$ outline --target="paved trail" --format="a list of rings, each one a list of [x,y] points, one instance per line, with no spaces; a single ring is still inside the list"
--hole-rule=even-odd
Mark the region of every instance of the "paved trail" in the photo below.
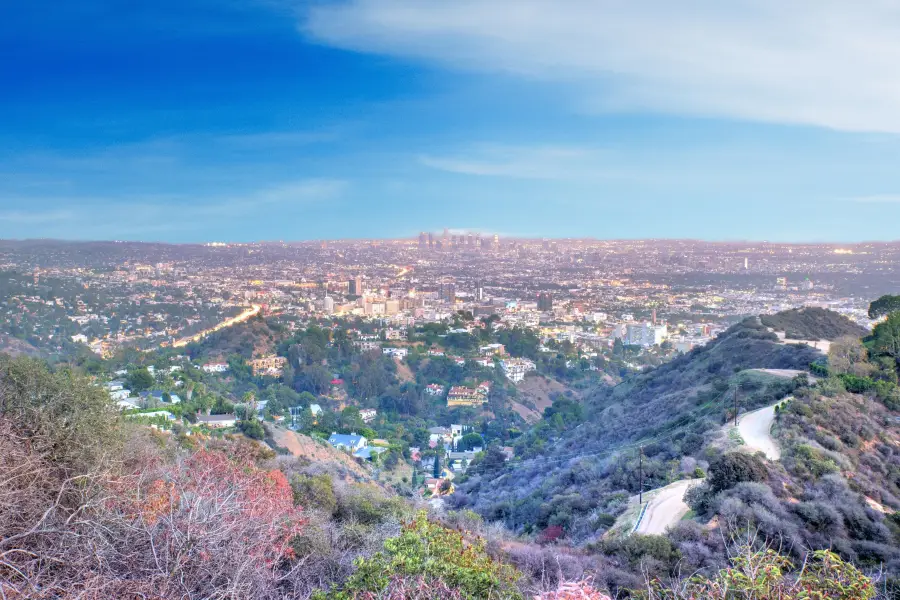
[[[659,535],[664,533],[667,528],[681,520],[690,510],[684,500],[685,493],[690,486],[700,483],[702,479],[694,479],[680,481],[660,489],[656,495],[650,500],[645,514],[636,532],[642,534],[652,534]]]
[[[775,407],[790,398],[786,398],[778,403],[746,414],[739,419],[738,430],[747,447],[755,451],[762,451],[769,460],[775,461],[780,459],[780,449],[771,434],[771,430],[775,416]]]

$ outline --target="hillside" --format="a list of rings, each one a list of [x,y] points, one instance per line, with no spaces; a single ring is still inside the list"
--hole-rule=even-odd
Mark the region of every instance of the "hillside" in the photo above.
[[[761,315],[760,319],[763,325],[776,331],[784,333],[787,339],[816,341],[821,340],[833,341],[843,336],[861,337],[869,334],[867,330],[839,313],[818,307],[804,307],[780,312],[772,315]]]
[[[8,354],[12,356],[24,355],[29,356],[37,356],[41,354],[37,348],[25,341],[7,334],[0,333],[0,352]]]
[[[220,361],[227,359],[230,355],[239,355],[246,359],[274,353],[277,344],[284,336],[281,332],[274,328],[262,317],[258,316],[249,320],[210,334],[200,341],[192,343],[187,346],[187,354],[193,359]]]
[[[521,458],[502,473],[481,470],[459,487],[458,504],[470,506],[488,518],[500,518],[515,531],[538,531],[551,525],[562,525],[578,539],[591,539],[601,535],[621,511],[628,497],[638,489],[638,440],[644,443],[645,489],[660,487],[676,477],[692,473],[721,424],[731,415],[734,388],[741,386],[741,409],[748,410],[768,404],[789,394],[797,384],[789,379],[742,373],[750,368],[803,369],[820,355],[806,346],[784,345],[754,319],[746,319],[706,345],[653,370],[633,377],[613,388],[599,389],[584,401],[582,410],[575,408],[550,420],[559,424],[556,429],[544,421],[515,442],[516,455]]]
[[[300,459],[305,465],[315,465],[315,469],[320,473],[327,473],[333,478],[339,479],[350,482],[371,482],[371,473],[350,455],[335,448],[325,442],[282,427],[267,425],[272,434],[272,439],[277,446],[286,450],[294,457]]]
[[[724,540],[747,540],[749,535],[785,551],[793,561],[802,561],[809,552],[828,548],[869,572],[886,571],[885,589],[897,588],[900,559],[900,424],[896,368],[892,362],[867,363],[864,351],[839,368],[869,373],[874,379],[856,377],[831,365],[820,378],[783,376],[821,356],[808,346],[784,345],[756,319],[746,319],[705,347],[588,399],[581,419],[554,433],[541,423],[549,444],[526,434],[518,447],[525,456],[530,444],[538,448],[530,457],[507,464],[476,464],[468,481],[457,486],[456,503],[474,508],[489,519],[501,519],[514,530],[541,538],[551,533],[596,551],[611,562],[605,585],[613,592],[641,583],[633,574],[638,556],[672,572],[713,571],[727,565]],[[678,487],[692,512],[683,520],[654,525],[652,515],[639,531],[665,534],[653,541],[641,535],[628,535],[641,513],[634,500],[638,490],[638,455],[642,445],[644,490],[677,489],[671,482],[698,478],[702,483]],[[772,435],[763,432],[778,448],[767,456],[744,447],[739,434],[723,423],[737,392],[742,413],[786,399],[775,411]],[[811,324],[805,332],[828,331],[834,323],[828,314],[824,325]],[[685,508],[681,498],[670,499]]]

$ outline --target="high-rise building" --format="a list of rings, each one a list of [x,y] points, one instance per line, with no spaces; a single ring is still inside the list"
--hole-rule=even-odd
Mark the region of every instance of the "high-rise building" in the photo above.
[[[359,275],[349,281],[348,288],[348,292],[350,295],[361,296],[364,292],[362,279]]]
[[[334,311],[334,301],[331,297],[326,295],[323,302],[323,307],[325,314],[332,314]]]
[[[434,248],[434,238],[433,233],[429,232],[427,236],[428,238],[428,245],[429,249]]]
[[[548,292],[540,292],[538,296],[538,300],[537,305],[539,311],[546,312],[551,311],[553,306],[553,301],[552,294]]]
[[[426,233],[424,232],[420,232],[418,239],[418,246],[420,250],[421,250],[425,249],[428,243],[428,239]]]
[[[499,234],[494,234],[493,239],[493,245],[495,250],[499,250],[500,248]]]

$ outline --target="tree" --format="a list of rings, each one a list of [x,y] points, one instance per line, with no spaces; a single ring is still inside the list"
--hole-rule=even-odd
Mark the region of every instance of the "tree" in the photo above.
[[[890,314],[886,320],[876,325],[872,332],[871,345],[872,351],[876,354],[892,357],[896,362],[900,363],[900,312],[894,312]]]
[[[436,454],[434,458],[433,469],[433,478],[439,478],[441,473],[441,468],[439,456]]]
[[[258,419],[252,418],[251,414],[251,418],[239,421],[236,425],[238,430],[245,435],[256,440],[263,440],[265,437],[265,431],[263,426]]]
[[[860,340],[852,336],[843,336],[831,343],[828,355],[828,365],[833,373],[842,374],[850,374],[863,377],[869,374],[873,368],[866,362],[867,354],[865,348]]]
[[[471,450],[477,447],[484,447],[484,441],[480,434],[476,433],[468,433],[460,439],[457,445],[457,451],[466,451]]]
[[[868,316],[872,319],[877,319],[887,315],[893,312],[900,311],[900,295],[884,295],[871,303],[868,310]]]
[[[729,489],[742,482],[758,482],[765,481],[768,476],[768,472],[763,461],[756,456],[737,452],[733,452],[721,456],[710,465],[707,482],[714,494]]]
[[[128,376],[127,382],[130,389],[135,392],[145,391],[154,386],[155,380],[153,376],[145,366],[132,371]]]

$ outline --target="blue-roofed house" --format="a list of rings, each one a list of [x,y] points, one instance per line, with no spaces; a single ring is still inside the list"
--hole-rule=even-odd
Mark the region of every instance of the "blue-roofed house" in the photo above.
[[[155,390],[151,391],[144,391],[139,393],[139,396],[146,406],[152,401],[158,403],[165,403],[178,404],[181,400],[177,394],[171,393],[167,395],[171,402],[166,402],[166,392]]]
[[[362,449],[368,447],[368,440],[363,436],[359,435],[354,432],[348,435],[344,434],[332,433],[328,440],[331,445],[336,448],[346,450],[353,454]]]

